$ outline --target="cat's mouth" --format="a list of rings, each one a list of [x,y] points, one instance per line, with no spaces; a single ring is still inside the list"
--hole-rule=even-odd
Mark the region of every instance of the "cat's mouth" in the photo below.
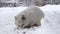
[[[30,28],[32,26],[28,25],[26,27],[23,23],[22,26],[24,28]]]

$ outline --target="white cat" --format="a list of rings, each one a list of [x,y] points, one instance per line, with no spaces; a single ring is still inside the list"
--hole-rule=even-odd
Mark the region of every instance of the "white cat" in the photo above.
[[[30,6],[32,7],[29,7],[25,10],[20,13],[16,16],[15,17],[15,24],[19,27],[23,28],[28,27],[32,27],[34,25],[39,25],[37,26],[41,25],[41,20],[44,16],[44,14],[39,8],[35,6]]]

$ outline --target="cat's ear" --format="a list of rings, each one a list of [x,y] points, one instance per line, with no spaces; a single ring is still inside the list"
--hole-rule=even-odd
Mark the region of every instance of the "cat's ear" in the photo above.
[[[15,17],[14,17],[16,21],[17,19],[16,15]]]

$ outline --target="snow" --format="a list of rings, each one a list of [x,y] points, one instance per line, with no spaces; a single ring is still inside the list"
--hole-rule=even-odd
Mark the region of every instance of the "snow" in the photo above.
[[[15,22],[14,17],[15,16],[20,12],[27,8],[28,7],[10,7],[12,8],[6,7],[0,8],[0,34],[60,34],[60,5],[45,5],[47,6],[39,7],[43,12],[44,12],[45,16],[41,21],[41,23],[42,25],[38,27],[34,27],[29,29],[25,28],[26,29],[17,29],[14,23]]]

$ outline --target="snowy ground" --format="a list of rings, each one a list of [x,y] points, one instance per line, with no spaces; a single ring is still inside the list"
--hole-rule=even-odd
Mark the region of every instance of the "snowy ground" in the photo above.
[[[43,12],[44,12],[45,16],[42,20],[41,23],[42,25],[41,26],[28,29],[18,29],[15,27],[14,20],[14,16],[20,12],[27,8],[28,7],[17,7],[13,8],[15,7],[11,8],[13,7],[9,8],[10,7],[4,8],[0,8],[0,34],[60,34],[60,5],[45,5],[47,6],[40,7]]]

